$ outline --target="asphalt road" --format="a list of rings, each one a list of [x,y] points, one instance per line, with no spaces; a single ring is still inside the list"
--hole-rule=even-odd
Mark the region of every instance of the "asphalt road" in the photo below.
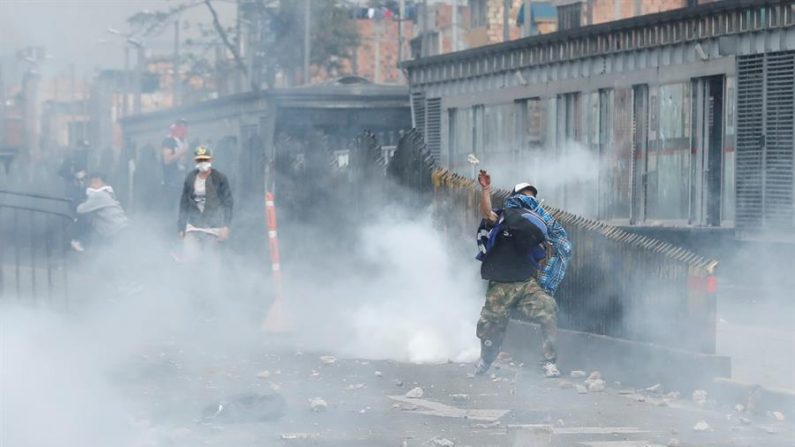
[[[692,446],[794,446],[795,431],[789,414],[782,423],[762,408],[752,414],[721,406],[708,398],[702,406],[695,403],[690,395],[674,397],[665,388],[653,391],[628,389],[606,377],[606,390],[581,394],[576,387],[586,378],[545,379],[535,367],[516,365],[507,360],[489,376],[473,378],[470,364],[415,365],[392,362],[321,358],[329,353],[312,353],[282,346],[262,346],[259,352],[238,353],[213,350],[214,354],[186,351],[173,345],[151,350],[130,362],[114,379],[137,410],[131,423],[147,433],[145,445],[154,446],[442,446],[589,446],[593,447]],[[406,395],[417,386],[423,389],[422,398],[411,398]],[[702,432],[693,429],[702,420],[709,428]],[[310,407],[314,398],[317,412]],[[247,403],[258,396],[263,400]]]

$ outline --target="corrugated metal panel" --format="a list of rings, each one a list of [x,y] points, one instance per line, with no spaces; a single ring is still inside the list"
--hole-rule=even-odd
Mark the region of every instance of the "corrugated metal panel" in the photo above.
[[[439,163],[441,152],[441,98],[428,98],[426,104],[426,124],[425,131],[427,147],[436,162]]]
[[[736,183],[737,206],[736,219],[738,228],[793,229],[793,170],[795,166],[793,157],[795,108],[795,52],[774,52],[738,58],[737,121],[737,166]]]
[[[425,96],[424,92],[414,92],[411,96],[411,103],[413,116],[414,120],[413,122],[414,128],[421,132],[424,136],[425,130],[426,115],[425,112]]]
[[[782,52],[780,53],[768,53],[766,63],[766,89],[764,167],[765,171],[764,184],[764,217],[766,226],[780,228],[792,228],[793,220],[793,126],[794,112],[793,91],[795,80],[795,52]]]

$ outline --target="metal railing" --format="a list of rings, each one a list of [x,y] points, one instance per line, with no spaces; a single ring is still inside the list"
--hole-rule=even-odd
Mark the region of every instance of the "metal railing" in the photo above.
[[[658,344],[678,349],[711,354],[716,352],[716,285],[714,276],[718,261],[704,258],[683,248],[645,236],[631,233],[609,224],[543,205],[566,228],[574,248],[566,276],[555,296],[559,309],[559,324],[563,328]],[[440,225],[452,239],[472,246],[473,256],[475,252],[474,233],[480,218],[478,208],[479,188],[475,180],[436,167],[417,131],[410,131],[402,137],[388,172],[399,184],[420,193],[420,200],[432,203]],[[492,198],[495,207],[502,203],[510,192],[497,189]]]
[[[67,255],[69,243],[69,227],[74,220],[71,211],[70,201],[66,199],[37,194],[0,190],[0,300],[12,299],[33,303],[46,302],[50,304],[66,306],[68,302],[68,270]]]

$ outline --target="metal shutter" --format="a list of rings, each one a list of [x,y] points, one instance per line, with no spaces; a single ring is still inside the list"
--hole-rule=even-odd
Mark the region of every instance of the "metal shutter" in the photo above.
[[[737,119],[736,223],[738,228],[790,229],[793,225],[793,123],[795,116],[795,52],[775,52],[738,58]]]
[[[436,162],[439,162],[440,158],[441,144],[441,98],[428,98],[426,104],[426,113],[425,142],[430,153]]]
[[[416,92],[411,94],[411,103],[413,115],[413,127],[419,131],[423,136],[425,129],[425,94],[422,92]]]

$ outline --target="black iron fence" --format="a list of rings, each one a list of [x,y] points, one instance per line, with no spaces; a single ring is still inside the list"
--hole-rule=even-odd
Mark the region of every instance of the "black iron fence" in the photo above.
[[[63,307],[68,304],[68,265],[67,256],[70,241],[69,230],[73,220],[70,201],[66,199],[37,194],[0,190],[0,300],[12,299],[32,303],[47,303]]]
[[[574,248],[566,277],[555,295],[559,308],[560,327],[663,345],[703,353],[714,353],[716,346],[716,285],[714,275],[718,262],[697,255],[685,249],[652,238],[631,233],[606,223],[572,214],[545,204],[545,209],[554,215],[568,232]],[[420,193],[419,199],[432,204],[440,225],[450,237],[464,244],[470,244],[475,252],[474,233],[480,218],[478,209],[479,187],[476,181],[436,167],[417,131],[410,131],[402,137],[388,171],[397,182]],[[502,203],[510,192],[497,189],[492,198],[495,207]]]

